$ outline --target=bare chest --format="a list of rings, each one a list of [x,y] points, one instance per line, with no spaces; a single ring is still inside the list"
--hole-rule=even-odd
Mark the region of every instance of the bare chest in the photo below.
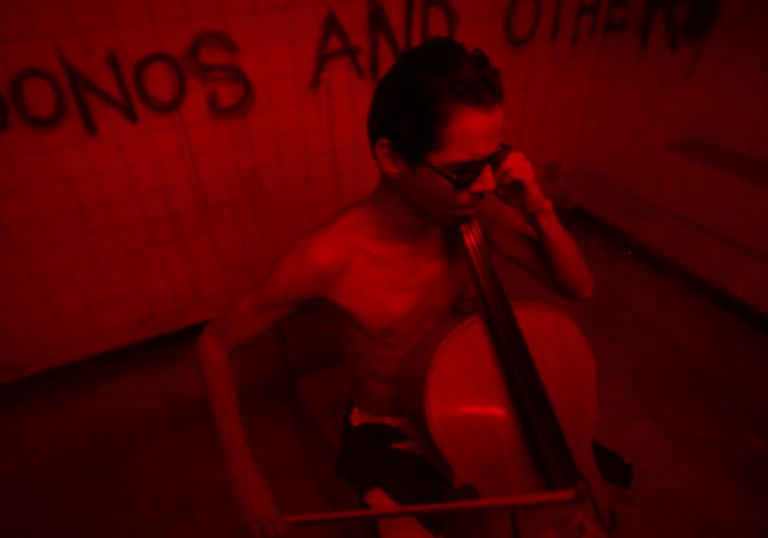
[[[396,252],[376,252],[361,250],[354,255],[347,270],[336,286],[331,299],[345,310],[349,316],[350,326],[348,336],[356,341],[358,346],[366,345],[379,351],[390,350],[397,352],[414,341],[424,330],[446,313],[462,294],[467,280],[466,269],[462,259],[444,252],[420,255],[408,255]]]

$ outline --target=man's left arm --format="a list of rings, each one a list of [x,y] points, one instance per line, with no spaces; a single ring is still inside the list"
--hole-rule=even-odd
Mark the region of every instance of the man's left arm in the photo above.
[[[593,279],[579,248],[560,222],[552,204],[541,192],[530,164],[522,153],[511,153],[496,175],[497,188],[494,193],[479,204],[477,219],[487,236],[489,242],[508,258],[522,266],[548,287],[550,282],[558,292],[571,299],[586,299],[593,295]]]
[[[592,297],[594,284],[592,275],[578,246],[562,225],[553,209],[529,217],[529,222],[536,232],[547,262],[551,276],[563,293],[572,298],[586,299]]]
[[[585,299],[591,297],[593,292],[593,279],[578,246],[561,224],[553,208],[534,214],[525,215],[516,209],[506,206],[494,197],[489,197],[478,204],[478,211],[476,218],[489,244],[507,258],[519,265],[532,275],[547,288],[570,299]]]

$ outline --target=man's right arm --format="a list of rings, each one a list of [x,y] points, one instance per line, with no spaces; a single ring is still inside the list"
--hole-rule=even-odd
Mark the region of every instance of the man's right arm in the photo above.
[[[244,503],[251,526],[257,536],[274,536],[280,525],[259,470],[251,455],[244,432],[237,401],[236,389],[229,362],[230,355],[239,347],[294,311],[306,300],[326,296],[329,288],[335,282],[344,266],[338,247],[328,247],[319,234],[313,234],[296,243],[281,255],[264,278],[232,307],[215,318],[208,324],[196,342],[196,352],[203,369],[212,409],[223,441],[227,462],[239,499]],[[266,495],[267,499],[253,498]]]

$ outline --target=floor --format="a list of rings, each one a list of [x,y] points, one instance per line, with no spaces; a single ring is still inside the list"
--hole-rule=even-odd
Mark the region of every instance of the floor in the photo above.
[[[596,293],[590,301],[572,302],[555,297],[503,259],[493,258],[510,300],[539,299],[560,308],[575,320],[589,341],[598,370],[600,411],[594,437],[632,461],[635,475],[629,495],[658,538],[768,536],[768,337],[765,324],[719,305],[693,281],[628,245],[620,236],[589,216],[574,214],[563,218],[595,275]],[[200,371],[192,354],[192,337],[138,353],[95,359],[0,388],[0,535],[10,537],[249,536],[228,480],[216,428],[207,405]],[[312,340],[295,327],[264,334],[233,357],[248,438],[284,515],[357,507],[355,496],[333,475],[334,445],[317,421],[312,402],[295,383],[296,369],[282,359],[292,344]],[[367,535],[363,524],[294,528],[289,536],[338,537]],[[326,391],[338,389],[332,382],[322,381]]]

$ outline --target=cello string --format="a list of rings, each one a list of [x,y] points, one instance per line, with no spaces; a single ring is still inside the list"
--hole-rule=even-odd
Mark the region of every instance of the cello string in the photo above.
[[[502,312],[498,298],[498,289],[495,288],[493,280],[488,270],[487,262],[482,255],[478,245],[479,241],[477,235],[471,227],[467,227],[467,240],[468,253],[472,261],[472,266],[479,294],[485,307],[487,320],[495,320],[500,321],[503,319]]]
[[[499,283],[498,277],[493,270],[487,250],[482,249],[482,235],[475,220],[471,219],[466,225],[462,224],[462,230],[465,235],[465,245],[468,255],[471,259],[479,294],[486,308],[487,326],[498,349],[502,376],[508,389],[508,393],[519,420],[529,447],[529,451],[549,488],[554,488],[559,481],[555,478],[554,471],[556,466],[551,459],[551,453],[546,450],[547,443],[540,426],[535,419],[538,407],[529,394],[531,390],[526,384],[525,360],[514,360],[516,353],[508,338],[510,324],[514,322],[511,316],[506,316],[500,299],[505,295],[498,289]]]
[[[466,229],[462,224],[462,229],[465,233],[465,237],[468,239],[467,244],[470,255],[473,261],[473,266],[479,271],[478,278],[484,291],[484,296],[490,303],[491,312],[487,315],[493,315],[493,319],[498,319],[500,312],[499,305],[497,300],[498,294],[498,290],[494,285],[492,277],[489,273],[487,260],[482,255],[480,245],[481,237],[476,228],[477,224],[473,217],[466,225]]]
[[[503,290],[499,288],[500,284],[494,274],[491,268],[490,261],[487,251],[482,248],[483,242],[482,235],[476,222],[473,218],[467,225],[467,236],[469,240],[467,245],[473,262],[473,266],[478,272],[478,279],[483,293],[482,297],[487,305],[488,310],[487,314],[491,319],[496,321],[502,327],[502,332],[506,333],[506,322],[501,297],[503,297]]]
[[[545,478],[550,477],[553,486],[555,481],[561,484],[573,484],[579,473],[540,376],[506,296],[500,279],[494,269],[479,224],[472,218],[465,224],[460,225],[465,237],[465,246],[477,273],[478,286],[483,292],[489,321],[495,321],[498,328],[496,336],[508,359],[503,362],[507,375],[512,374],[512,379],[508,379],[516,389],[511,395],[527,412],[520,417],[528,426],[529,437],[534,446],[534,451],[541,456],[540,466]],[[544,418],[544,422],[538,421],[532,417]],[[514,341],[520,341],[522,345],[515,345]],[[518,360],[512,358],[521,355]]]
[[[491,262],[489,253],[484,241],[481,230],[477,222],[473,218],[469,231],[473,240],[471,245],[476,263],[481,272],[488,301],[492,304],[492,311],[493,319],[499,328],[499,337],[510,358],[514,355],[512,350],[516,347],[510,344],[509,335],[516,333],[523,339],[522,332],[516,324],[516,320],[505,294],[503,286]],[[531,359],[526,361],[510,361],[516,375],[517,383],[521,385],[520,389],[528,396],[529,404],[534,404],[530,411],[534,413],[539,406],[529,399],[531,390],[527,388],[527,384],[522,383],[522,379],[530,379],[532,375],[539,375]],[[520,350],[527,353],[527,348]]]
[[[489,252],[485,245],[481,230],[477,222],[473,219],[471,231],[474,240],[472,246],[476,250],[475,257],[479,259],[484,276],[492,289],[493,294],[490,298],[495,304],[495,310],[498,314],[495,319],[503,328],[505,338],[510,335],[510,331],[514,331],[524,340],[524,336],[518,324],[504,290],[502,283],[491,262]],[[538,377],[538,373],[526,344],[525,349],[520,351],[527,353],[530,360],[519,362],[518,366],[525,371],[525,375]]]
[[[481,229],[475,219],[472,219],[468,228],[469,233],[473,240],[472,243],[473,257],[482,273],[482,277],[488,300],[493,303],[492,307],[494,318],[499,324],[503,326],[503,333],[506,335],[509,329],[508,324],[509,316],[512,312],[509,308],[509,303],[504,301],[505,297],[505,292],[498,276],[494,270],[491,262],[489,253],[484,240]]]
[[[476,221],[472,219],[467,226],[467,246],[475,268],[478,273],[479,287],[488,310],[489,321],[495,324],[498,328],[496,336],[498,344],[502,346],[506,356],[512,358],[515,354],[508,338],[511,331],[510,325],[515,322],[509,303],[502,300],[506,298],[503,288],[497,275],[493,269],[487,248],[483,249],[484,243],[482,233]],[[513,394],[525,396],[519,403],[529,411],[528,415],[533,416],[539,406],[531,399],[530,390],[523,381],[531,375],[531,369],[529,365],[532,361],[519,361],[507,360],[504,364],[510,367],[513,378],[512,383],[517,387]]]

